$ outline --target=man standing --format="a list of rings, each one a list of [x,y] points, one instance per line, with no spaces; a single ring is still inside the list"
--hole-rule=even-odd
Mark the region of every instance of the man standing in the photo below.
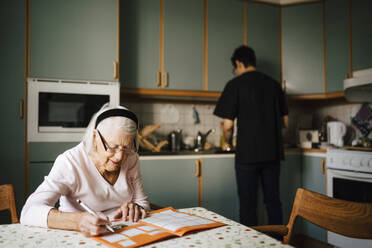
[[[215,108],[214,114],[224,119],[224,135],[226,140],[231,140],[234,120],[237,117],[237,140],[235,160],[235,167],[240,208],[240,223],[249,226],[257,225],[257,205],[258,183],[260,178],[262,183],[264,198],[270,224],[282,224],[282,211],[279,193],[280,160],[284,159],[281,128],[288,125],[288,110],[285,95],[278,82],[270,77],[256,70],[256,57],[253,49],[246,46],[240,46],[235,50],[231,59],[236,77],[227,83]]]

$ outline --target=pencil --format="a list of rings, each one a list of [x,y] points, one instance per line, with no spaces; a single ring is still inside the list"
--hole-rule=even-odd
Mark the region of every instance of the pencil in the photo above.
[[[86,205],[79,199],[75,200],[88,212],[94,216],[98,218],[102,218],[98,216],[98,214],[91,209]],[[107,230],[109,230],[109,231],[114,233],[115,232],[112,227],[106,224],[105,227],[106,225]]]

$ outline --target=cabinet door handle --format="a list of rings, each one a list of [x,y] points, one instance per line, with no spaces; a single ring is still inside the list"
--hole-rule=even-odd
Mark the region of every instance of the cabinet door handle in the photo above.
[[[19,101],[19,118],[22,119],[24,118],[24,101],[25,100],[21,99]]]
[[[163,87],[166,88],[168,87],[168,73],[166,72],[164,72],[164,83]]]
[[[201,161],[202,160],[199,159],[195,160],[196,166],[195,178],[196,177],[200,177],[201,175]]]
[[[160,87],[161,87],[162,81],[161,83],[162,79],[161,81],[162,78],[161,73],[162,75],[161,71],[158,71],[157,74],[157,86]]]
[[[321,170],[322,174],[325,174],[325,161],[324,157],[321,161]]]
[[[117,72],[119,72],[118,68],[119,64],[117,61],[113,61],[114,69],[113,77],[114,79],[118,79],[119,77],[119,73]]]

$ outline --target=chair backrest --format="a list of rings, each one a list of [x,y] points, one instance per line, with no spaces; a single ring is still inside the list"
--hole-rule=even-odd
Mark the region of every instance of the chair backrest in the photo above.
[[[0,211],[5,210],[9,210],[11,214],[11,219],[12,223],[19,223],[19,218],[18,220],[15,202],[13,186],[10,184],[6,184],[4,185],[0,185]]]
[[[287,226],[288,230],[288,234],[283,239],[283,243],[290,243],[293,232],[293,227],[296,217],[299,216],[312,223],[325,229],[351,238],[372,239],[372,203],[359,203],[341,200],[333,198],[307,190],[300,188],[297,191],[289,221]]]

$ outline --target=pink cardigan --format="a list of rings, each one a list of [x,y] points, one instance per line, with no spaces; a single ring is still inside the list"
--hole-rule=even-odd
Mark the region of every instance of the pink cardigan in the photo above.
[[[110,185],[101,175],[88,155],[82,142],[81,143],[58,156],[48,176],[46,176],[43,182],[27,200],[22,210],[20,220],[22,224],[45,227],[47,227],[47,217],[49,212],[54,206],[59,198],[59,210],[63,212],[70,212],[85,211],[75,200],[80,199],[93,210],[102,212],[106,214],[110,214],[123,204],[131,201],[136,203],[147,210],[149,209],[149,204],[143,189],[141,176],[139,169],[139,159],[138,154],[130,155],[122,166],[118,179],[114,185]]]

